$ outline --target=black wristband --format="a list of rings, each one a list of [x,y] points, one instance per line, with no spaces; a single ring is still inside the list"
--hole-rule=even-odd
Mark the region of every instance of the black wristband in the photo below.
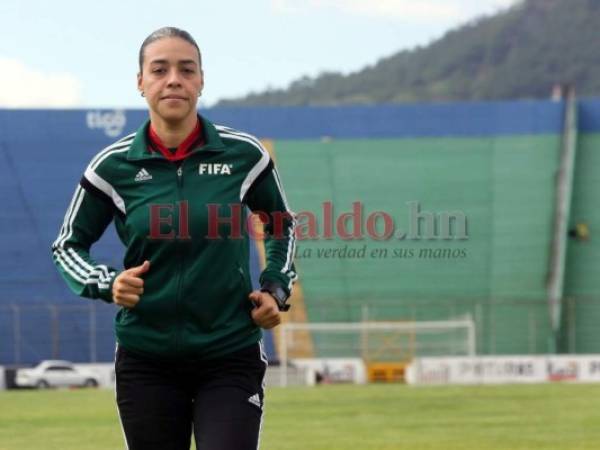
[[[290,306],[286,302],[289,296],[285,291],[279,284],[272,282],[267,282],[262,283],[261,290],[263,292],[267,292],[273,296],[277,303],[279,310],[284,312],[289,310]]]

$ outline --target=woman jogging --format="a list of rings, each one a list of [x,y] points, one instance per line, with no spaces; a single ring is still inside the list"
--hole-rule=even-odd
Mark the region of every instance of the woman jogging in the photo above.
[[[197,113],[197,102],[204,85],[200,50],[192,37],[184,30],[168,27],[153,32],[142,44],[139,55],[138,89],[148,103],[150,120],[134,132],[98,153],[88,165],[66,213],[60,233],[52,247],[55,264],[72,290],[83,297],[99,298],[120,307],[115,320],[117,350],[115,367],[118,409],[128,449],[189,449],[193,429],[198,450],[241,450],[258,448],[264,397],[264,377],[267,361],[262,345],[262,330],[278,325],[296,277],[292,260],[295,248],[294,217],[287,204],[279,176],[268,154],[254,136],[213,124]],[[266,267],[260,277],[261,290],[252,291],[249,273],[249,243],[246,208],[258,213],[265,224]],[[124,271],[99,264],[90,257],[90,249],[112,220],[125,247]]]

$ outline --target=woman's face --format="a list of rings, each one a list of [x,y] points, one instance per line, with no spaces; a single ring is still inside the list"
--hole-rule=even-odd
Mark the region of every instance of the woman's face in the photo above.
[[[152,114],[168,122],[174,123],[183,121],[191,115],[196,115],[196,108],[198,96],[204,86],[203,73],[200,66],[198,52],[193,45],[182,39],[174,37],[160,39],[148,45],[145,49],[142,71],[138,76],[138,89],[143,92]]]

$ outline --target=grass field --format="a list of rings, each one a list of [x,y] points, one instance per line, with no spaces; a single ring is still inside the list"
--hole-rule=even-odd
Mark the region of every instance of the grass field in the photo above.
[[[600,385],[558,385],[416,388],[402,385],[328,386],[313,388],[270,389],[267,393],[266,413],[261,450],[460,450],[559,450],[600,449]],[[12,391],[0,393],[0,449],[87,450],[124,449],[112,392],[108,390],[57,391]]]

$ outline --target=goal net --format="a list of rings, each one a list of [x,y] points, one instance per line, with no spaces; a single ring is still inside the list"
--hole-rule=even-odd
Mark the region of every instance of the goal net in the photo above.
[[[278,348],[280,359],[280,385],[285,386],[289,369],[295,367],[302,361],[313,360],[360,360],[366,367],[378,364],[406,364],[416,357],[433,356],[473,356],[476,352],[475,323],[469,318],[458,320],[424,321],[406,322],[375,322],[369,321],[349,323],[285,323],[280,326],[278,340]]]

